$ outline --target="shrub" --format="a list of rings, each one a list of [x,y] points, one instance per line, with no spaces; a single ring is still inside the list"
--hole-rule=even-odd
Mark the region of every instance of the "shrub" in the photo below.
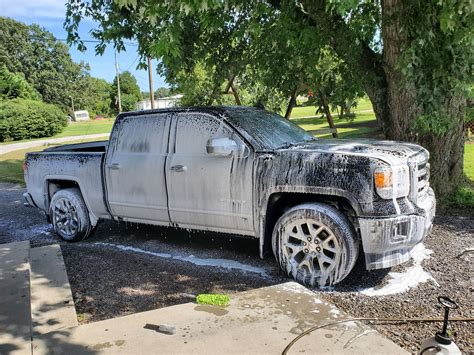
[[[0,102],[0,141],[18,140],[34,138],[48,137],[61,132],[67,124],[67,117],[57,106],[37,101],[21,99],[15,99]]]
[[[0,99],[10,99],[19,98],[35,100],[40,100],[40,96],[36,91],[26,80],[23,73],[12,73],[4,66],[0,68]]]

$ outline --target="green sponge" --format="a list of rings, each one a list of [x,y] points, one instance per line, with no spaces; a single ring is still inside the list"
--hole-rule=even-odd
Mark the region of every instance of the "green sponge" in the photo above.
[[[229,296],[222,294],[199,294],[196,298],[196,302],[199,304],[206,305],[210,305],[225,306],[229,305],[230,300]]]

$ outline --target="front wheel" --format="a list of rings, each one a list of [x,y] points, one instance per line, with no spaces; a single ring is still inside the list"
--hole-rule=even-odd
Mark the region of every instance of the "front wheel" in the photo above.
[[[57,191],[52,198],[50,205],[50,214],[55,232],[63,239],[71,242],[83,240],[89,236],[93,231],[93,227],[90,221],[89,212],[78,188],[68,188]]]
[[[307,203],[293,207],[280,217],[273,230],[273,251],[282,270],[299,282],[306,285],[323,287],[336,284],[344,279],[351,271],[356,261],[358,255],[359,245],[354,228],[346,216],[333,206],[320,203]]]

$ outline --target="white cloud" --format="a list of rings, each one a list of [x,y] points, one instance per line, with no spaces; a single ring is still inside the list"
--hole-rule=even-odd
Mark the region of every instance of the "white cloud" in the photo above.
[[[12,18],[21,20],[22,19],[38,20],[43,19],[59,19],[63,20],[65,18],[66,8],[66,0],[0,0],[0,12],[1,16],[11,17]]]

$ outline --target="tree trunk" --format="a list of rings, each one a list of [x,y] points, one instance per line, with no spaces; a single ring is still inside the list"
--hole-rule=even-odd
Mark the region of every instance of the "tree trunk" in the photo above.
[[[434,133],[421,134],[414,129],[415,120],[422,112],[422,108],[418,105],[417,100],[416,87],[404,78],[397,66],[401,58],[402,50],[409,45],[406,33],[402,28],[401,10],[404,5],[403,0],[382,0],[382,36],[384,43],[383,56],[384,70],[386,74],[388,117],[385,135],[389,139],[419,143],[429,150],[430,154],[431,176],[430,182],[439,196],[445,196],[451,193],[463,179],[463,121],[465,100],[458,97],[447,98],[445,105],[454,123],[453,127],[440,136]]]
[[[230,90],[231,86],[233,83],[235,76],[234,74],[233,76],[231,76],[228,80],[227,84],[223,92],[223,94],[228,94],[229,90]]]
[[[333,138],[338,138],[337,129],[334,123],[333,118],[331,114],[329,104],[325,93],[323,89],[318,89],[319,92],[323,108],[324,113],[325,113],[329,126],[331,129],[335,130],[332,134]]]
[[[397,66],[401,58],[401,50],[408,45],[408,40],[406,37],[406,32],[401,29],[400,19],[398,16],[401,10],[401,0],[382,0],[382,37],[384,41],[383,56],[383,62],[387,85],[387,95],[386,99],[389,110],[388,111],[389,118],[384,132],[387,138],[392,139],[398,139],[403,138],[403,140],[414,141],[415,133],[412,128],[412,124],[417,116],[420,112],[420,108],[417,104],[415,88],[410,85],[404,78]]]
[[[453,127],[440,136],[432,134],[419,137],[419,143],[429,150],[430,154],[431,174],[430,182],[438,196],[446,196],[453,192],[455,188],[461,184],[464,178],[463,168],[464,140],[463,130],[465,103],[466,99],[461,97],[452,97],[446,104],[451,118],[454,122]]]
[[[213,103],[218,93],[218,89],[215,88],[212,92],[211,95],[208,100],[207,104],[205,105],[210,106],[213,104]]]
[[[293,109],[296,104],[296,98],[298,93],[299,87],[299,85],[297,85],[292,93],[288,104],[287,109],[285,113],[285,118],[289,120]]]
[[[233,80],[230,85],[230,86],[232,90],[233,95],[237,105],[240,106],[242,105],[238,91],[234,84]]]

